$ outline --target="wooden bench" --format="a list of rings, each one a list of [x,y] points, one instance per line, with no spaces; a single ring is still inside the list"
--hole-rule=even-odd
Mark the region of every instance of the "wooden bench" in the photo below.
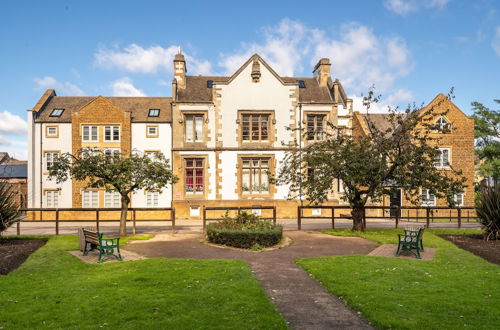
[[[121,261],[122,259],[120,252],[120,248],[119,244],[120,238],[103,238],[103,234],[98,232],[82,228],[82,232],[84,237],[85,245],[83,255],[88,255],[88,252],[95,248],[99,249],[99,254],[98,263],[102,263],[104,257],[115,257],[116,259]],[[115,248],[117,253],[115,255]]]
[[[398,234],[398,246],[396,256],[400,256],[401,251],[407,251],[411,252],[415,254],[416,258],[421,259],[420,252],[424,251],[422,238],[425,227],[408,227],[404,229],[404,234]]]

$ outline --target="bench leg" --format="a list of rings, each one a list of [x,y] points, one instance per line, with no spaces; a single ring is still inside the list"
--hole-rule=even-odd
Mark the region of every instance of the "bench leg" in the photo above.
[[[123,260],[120,252],[120,248],[121,247],[117,246],[117,260],[121,261]]]
[[[396,256],[400,256],[401,248],[401,242],[398,242],[398,246],[396,254]]]
[[[91,243],[85,242],[85,247],[83,253],[84,256],[87,256],[89,251],[88,246],[88,245]]]
[[[102,263],[103,259],[102,257],[103,255],[103,251],[102,247],[99,246],[99,252],[98,263]]]

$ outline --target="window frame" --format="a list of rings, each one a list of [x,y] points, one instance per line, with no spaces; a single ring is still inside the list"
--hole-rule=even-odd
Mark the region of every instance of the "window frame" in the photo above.
[[[81,199],[82,204],[82,208],[99,208],[99,190],[93,189],[84,189],[86,190],[82,190],[81,195],[82,201]],[[86,193],[89,194],[89,206],[86,206],[85,203],[85,197]],[[96,204],[92,203],[94,202],[94,198],[96,195]]]
[[[451,166],[451,148],[449,147],[440,147],[438,148],[439,152],[439,160],[435,159],[434,162],[435,167],[439,169],[449,169]],[[447,151],[447,158],[446,163],[443,154],[444,156],[444,151]]]
[[[118,191],[114,190],[110,191],[105,191],[104,194],[104,207],[107,208],[121,208],[121,196]],[[108,201],[112,201],[109,204]],[[107,205],[112,205],[110,206]]]
[[[159,136],[159,125],[146,125],[146,137],[149,138],[158,138]],[[153,134],[150,133],[150,129],[153,128],[155,129],[155,133]]]
[[[105,156],[110,156],[113,157],[117,154],[116,153],[120,154],[121,153],[121,149],[119,148],[105,147],[107,148],[104,148],[103,153]],[[108,150],[111,153],[108,155]]]
[[[447,119],[444,115],[442,115],[434,122],[435,130],[438,131],[440,133],[451,133],[451,127],[452,129],[451,121]],[[444,120],[446,123],[447,127],[443,127],[443,124],[441,123],[437,124],[442,120]]]
[[[120,142],[121,140],[121,127],[120,125],[116,125],[112,124],[114,125],[104,125],[103,128],[103,141],[106,142],[114,142],[112,143]],[[107,139],[107,131],[108,127],[110,130],[109,135],[110,133],[110,139]],[[118,135],[118,139],[115,139],[115,128],[117,128]]]
[[[49,161],[47,157],[47,155],[49,155],[50,154],[52,158],[50,162],[53,166],[54,161],[54,157],[58,157],[60,155],[60,151],[50,150],[44,150],[43,153],[44,162],[44,166],[43,170],[46,175],[49,171]]]
[[[54,108],[49,115],[49,117],[57,118],[61,117],[65,110],[66,109],[60,108]],[[55,114],[57,110],[58,114]],[[61,112],[58,112],[59,111]]]
[[[184,187],[183,191],[185,196],[204,196],[206,188],[206,171],[205,171],[207,159],[204,157],[199,157],[193,156],[195,157],[186,157],[183,159],[184,175]],[[196,174],[198,169],[202,170],[201,180],[202,184],[202,189],[198,191],[196,186],[198,185],[197,182],[198,174]],[[188,181],[188,170],[193,170],[192,183],[188,184],[187,179]],[[194,166],[188,166],[188,161],[193,161]],[[189,185],[192,185],[192,191],[187,190]],[[201,161],[201,166],[197,166],[197,161]]]
[[[189,144],[198,144],[206,142],[206,132],[205,125],[207,113],[203,112],[187,112],[182,114],[183,116],[183,129],[184,135],[183,139],[184,143]],[[196,118],[201,116],[201,133],[200,131],[201,138],[197,140],[195,137],[197,129],[196,124]],[[188,121],[192,121],[192,134],[193,140],[191,141],[188,140],[188,129],[187,125]],[[192,119],[188,118],[192,117]]]
[[[86,124],[85,125],[81,125],[81,128],[82,142],[99,142],[99,127],[98,125]],[[88,139],[85,139],[85,128],[88,127],[89,129]],[[95,127],[96,133],[96,140],[92,139],[93,135],[93,133],[92,131]]]
[[[159,206],[159,202],[160,192],[157,190],[147,190],[146,192],[145,190],[146,203],[146,207],[157,207]]]
[[[275,143],[276,125],[275,114],[274,110],[239,110],[237,120],[237,134],[239,146],[241,148],[251,148],[257,146],[271,146]],[[259,139],[252,139],[252,128],[253,116],[267,116],[267,139],[262,140],[262,129],[261,120],[257,121],[259,122],[258,128],[259,126]],[[246,116],[251,116],[249,120],[249,139],[245,141],[243,136],[244,130],[244,120]]]
[[[457,207],[461,207],[464,206],[465,196],[465,192],[461,192],[463,193],[455,194],[453,196],[453,201],[455,202],[455,206]],[[461,201],[462,202],[458,203],[457,200],[458,195],[461,195]]]
[[[306,141],[310,143],[321,141],[324,139],[325,125],[325,124],[327,120],[327,114],[325,113],[309,112],[305,114],[306,138]],[[309,129],[309,117],[314,117],[313,126],[313,130],[310,134]],[[318,135],[319,135],[317,131],[318,129],[318,118],[320,117],[322,118],[321,123],[321,135],[319,138]],[[311,140],[310,135],[312,133],[313,137]]]
[[[57,125],[47,125],[45,128],[45,137],[48,138],[58,138],[59,136],[59,130]],[[55,129],[55,134],[51,135],[52,134],[49,134],[50,129]]]
[[[429,189],[425,188],[422,188],[421,191],[420,198],[420,202],[421,206],[428,207],[436,206],[437,200],[436,196],[430,193]],[[425,194],[426,195],[426,199],[422,198]],[[431,199],[430,197],[432,196],[433,198]],[[424,195],[424,191],[426,192]],[[432,202],[427,202],[430,201]]]
[[[148,117],[152,118],[156,118],[160,116],[160,113],[161,109],[155,108],[150,108],[148,111]],[[153,112],[157,113],[154,115],[152,115],[152,111]]]
[[[59,197],[60,191],[57,189],[48,189],[44,191],[45,195],[45,207],[48,208],[58,208],[59,206]],[[49,205],[49,196],[53,196],[51,198],[51,205]]]

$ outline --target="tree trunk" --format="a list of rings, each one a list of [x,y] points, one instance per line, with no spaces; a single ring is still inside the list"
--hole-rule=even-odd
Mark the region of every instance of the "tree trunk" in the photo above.
[[[119,236],[123,237],[127,236],[126,225],[128,210],[128,208],[130,200],[127,193],[127,195],[122,195],[121,198],[121,210],[120,219]]]
[[[355,231],[364,231],[364,225],[363,221],[364,217],[364,213],[365,209],[364,210],[364,205],[354,205],[352,209],[351,213],[353,221],[353,225],[352,230]]]

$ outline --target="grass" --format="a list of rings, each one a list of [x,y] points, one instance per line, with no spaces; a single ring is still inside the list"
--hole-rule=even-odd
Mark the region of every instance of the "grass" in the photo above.
[[[197,260],[160,258],[89,266],[65,251],[77,248],[77,239],[73,236],[55,236],[49,238],[47,244],[36,252],[19,268],[7,276],[0,276],[0,329],[67,328],[87,329],[105,327],[125,329],[200,329],[252,329],[259,328],[284,329],[287,325],[270,302],[244,262],[236,260]]]
[[[458,328],[497,329],[500,324],[500,266],[488,262],[468,252],[437,236],[439,234],[478,233],[478,230],[432,229],[424,232],[424,247],[436,247],[437,251],[433,261],[422,261],[380,257],[356,256],[300,259],[296,262],[324,285],[329,292],[341,297],[352,308],[360,311],[375,327],[383,329],[454,329]],[[344,236],[360,236],[379,243],[395,243],[396,232],[401,234],[402,230],[388,229],[390,230],[369,230],[364,233],[330,230],[324,231],[330,234]]]

